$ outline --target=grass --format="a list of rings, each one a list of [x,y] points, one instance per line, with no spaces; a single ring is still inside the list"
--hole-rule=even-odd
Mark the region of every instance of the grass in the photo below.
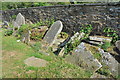
[[[86,71],[78,66],[76,66],[72,64],[67,63],[64,59],[65,58],[63,58],[56,56],[55,56],[52,52],[50,56],[45,55],[40,53],[37,53],[34,49],[27,45],[23,43],[15,41],[18,40],[15,37],[11,36],[2,36],[2,51],[3,65],[2,63],[3,71],[3,76],[1,77],[6,78],[89,78],[91,75],[91,73],[87,71]],[[48,61],[50,63],[45,67],[31,67],[24,64],[24,60],[29,57],[31,56],[34,56]]]

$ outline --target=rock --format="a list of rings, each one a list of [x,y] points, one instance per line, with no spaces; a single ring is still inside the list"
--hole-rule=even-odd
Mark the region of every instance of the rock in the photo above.
[[[81,42],[83,43],[79,43],[81,44],[79,45],[78,46],[73,52],[72,55],[69,56],[64,59],[71,63],[75,64],[87,70],[94,72],[101,68],[102,66],[100,62],[96,59],[95,59],[93,55],[90,51],[86,50],[85,43]]]
[[[108,78],[106,76],[95,73],[89,78]]]
[[[113,75],[113,76],[117,76],[118,74],[120,65],[116,59],[115,61],[115,59],[110,53],[106,52],[103,51],[105,50],[98,48],[98,50],[100,53],[101,54],[102,58],[101,62],[105,63],[108,67],[110,71]]]
[[[98,36],[89,36],[90,41],[91,40],[97,41],[106,42],[104,41],[111,42],[112,40],[112,38],[110,37]]]
[[[58,34],[62,31],[63,25],[61,21],[57,21],[53,24],[52,25],[48,31],[43,39],[45,41],[51,46],[54,42],[56,39]]]
[[[33,55],[32,57],[30,57],[25,60],[24,59],[24,63],[28,66],[39,67],[45,67],[46,66],[48,62],[45,60],[39,58],[35,58]]]
[[[86,49],[90,51],[94,54],[96,54],[96,53],[101,55],[98,57],[97,58],[102,65],[102,68],[105,68],[109,70],[110,72],[110,74],[111,72],[113,76],[117,76],[119,71],[119,68],[120,66],[118,62],[110,53],[106,52],[102,49],[98,47],[88,44],[84,45],[86,46]]]
[[[27,44],[28,44],[30,40],[30,36],[31,32],[29,30],[25,32],[23,32],[21,41]]]
[[[119,40],[117,41],[116,41],[115,45],[120,52],[120,40]]]
[[[25,24],[25,20],[24,16],[20,13],[19,13],[16,18],[15,22],[20,26],[24,24]]]

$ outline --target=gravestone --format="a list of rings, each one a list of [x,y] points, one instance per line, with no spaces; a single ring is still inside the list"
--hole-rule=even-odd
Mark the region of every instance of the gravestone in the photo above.
[[[89,44],[84,45],[86,46],[86,49],[90,51],[94,54],[100,54],[99,58],[98,56],[97,58],[102,65],[102,67],[108,69],[111,73],[113,76],[117,76],[118,74],[120,65],[119,64],[117,60],[108,52],[106,52],[102,49],[96,46],[91,45]]]
[[[20,13],[19,13],[16,18],[15,22],[20,26],[24,24],[25,24],[25,20],[24,16]]]
[[[92,53],[86,49],[85,45],[86,44],[82,42],[82,44],[81,42],[79,46],[78,44],[78,47],[73,51],[72,55],[70,55],[64,59],[69,62],[77,65],[87,70],[94,72],[101,68],[102,66],[100,62],[96,59],[94,57]]]
[[[43,39],[45,41],[51,46],[55,41],[57,37],[58,34],[62,31],[63,25],[61,21],[57,21],[53,24],[52,24],[48,31]]]
[[[119,74],[120,76],[119,72],[119,69],[120,65],[116,59],[109,53],[108,52],[104,52],[104,50],[100,48],[98,48],[98,50],[102,57],[102,60],[101,61],[107,65],[109,69],[113,76],[117,76]]]
[[[39,67],[45,67],[46,66],[48,62],[45,60],[38,58],[37,58],[33,56],[31,57],[30,57],[25,60],[24,59],[24,63],[28,66]]]

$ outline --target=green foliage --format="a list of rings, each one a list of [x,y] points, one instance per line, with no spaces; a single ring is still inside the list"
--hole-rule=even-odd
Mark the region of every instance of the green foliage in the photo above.
[[[78,40],[73,41],[75,42],[70,42],[66,44],[65,48],[65,52],[66,54],[70,52],[76,48],[80,43],[82,41]]]
[[[12,35],[13,31],[14,30],[5,30],[4,34],[5,36],[9,36]]]
[[[111,73],[109,69],[103,68],[102,68],[97,71],[97,72],[102,75],[109,76],[110,76]]]
[[[85,37],[84,35],[83,39],[87,39],[93,28],[92,25],[88,24],[89,25],[82,25],[82,27],[80,27],[80,34],[81,32],[85,33]]]
[[[38,52],[41,48],[41,43],[40,42],[36,42],[33,46],[32,44],[31,46],[34,50]]]
[[[64,39],[68,38],[69,35],[65,32],[61,32],[59,36],[58,34],[58,38],[63,38]]]
[[[104,31],[105,36],[110,37],[114,38],[112,40],[113,43],[117,41],[119,39],[118,32],[113,29],[109,27],[105,27],[107,28],[104,28],[103,33]]]
[[[50,26],[55,22],[54,18],[52,18],[48,19],[44,20],[44,21],[40,19],[40,20],[37,24],[41,26],[46,25],[46,26]]]
[[[101,48],[105,50],[107,50],[107,47],[108,49],[111,45],[111,43],[109,42],[105,42],[102,46],[101,44]]]
[[[93,55],[96,59],[100,60],[102,58],[100,53],[94,53]]]
[[[12,15],[11,19],[12,17],[12,19],[16,19],[16,15]]]

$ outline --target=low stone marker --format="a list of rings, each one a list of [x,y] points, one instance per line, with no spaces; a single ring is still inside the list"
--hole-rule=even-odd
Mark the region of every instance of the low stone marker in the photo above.
[[[30,57],[25,60],[24,59],[24,63],[28,66],[39,67],[45,67],[46,66],[48,62],[45,60],[39,58],[35,58],[34,56],[32,57]]]
[[[110,37],[98,36],[89,36],[90,41],[91,40],[98,41],[106,42],[104,41],[111,42],[112,40],[112,38]]]
[[[48,31],[43,39],[45,41],[51,46],[54,42],[56,39],[58,34],[62,31],[63,25],[61,21],[57,21],[53,24],[52,24]]]
[[[94,57],[92,53],[91,52],[86,50],[85,43],[82,42],[79,46],[78,44],[78,47],[74,50],[72,55],[70,55],[64,59],[69,62],[77,65],[87,70],[94,72],[101,68],[102,66],[100,62],[96,59]]]

